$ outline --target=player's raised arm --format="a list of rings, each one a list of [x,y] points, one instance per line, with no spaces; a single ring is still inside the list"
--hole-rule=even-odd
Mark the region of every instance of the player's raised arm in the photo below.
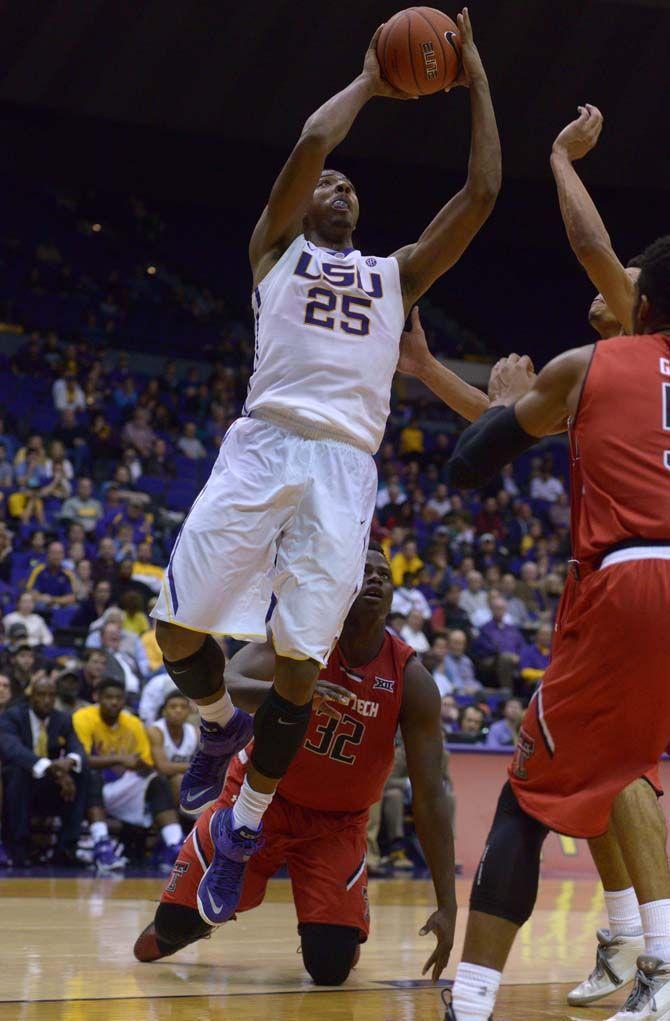
[[[455,373],[439,362],[429,350],[421,323],[418,306],[414,306],[411,315],[411,330],[403,332],[401,339],[400,356],[397,368],[399,372],[418,378],[450,408],[470,421],[476,420],[489,406],[489,399],[484,393],[464,381]]]
[[[597,145],[603,125],[603,116],[597,108],[588,104],[580,109],[580,116],[564,128],[555,141],[552,149],[551,166],[557,187],[561,212],[572,250],[608,306],[627,332],[631,332],[634,300],[634,284],[615,253],[606,227],[588,191],[574,168],[574,161],[582,158]]]
[[[422,936],[433,932],[437,938],[437,946],[424,966],[423,975],[430,969],[432,981],[437,981],[447,964],[453,943],[456,915],[454,843],[443,779],[443,745],[440,721],[440,696],[433,678],[417,659],[412,658],[405,669],[403,700],[400,715],[400,726],[406,753],[408,775],[411,782],[415,828],[431,872],[438,907],[421,930]]]
[[[495,204],[501,185],[502,171],[500,141],[486,73],[474,41],[469,15],[466,7],[457,19],[462,41],[463,78],[460,83],[469,86],[472,115],[472,130],[468,177],[465,185],[443,208],[429,225],[416,243],[400,249],[397,254],[406,313],[431,284],[456,263],[489,216]]]
[[[366,53],[362,73],[343,90],[327,101],[308,118],[297,143],[275,182],[266,206],[253,232],[249,248],[249,254],[255,285],[259,282],[301,229],[302,220],[323,170],[326,157],[347,135],[358,113],[371,98],[378,95],[402,99],[412,98],[396,90],[382,79],[376,54],[376,40],[383,26],[381,25],[373,37]]]
[[[574,415],[593,352],[593,344],[563,353],[553,360],[535,378],[529,357],[513,354],[499,361],[492,371],[489,385],[490,409],[462,433],[448,464],[450,483],[455,486],[470,488],[482,486],[499,472],[505,464],[509,463],[533,446],[539,438],[565,431],[568,416]]]

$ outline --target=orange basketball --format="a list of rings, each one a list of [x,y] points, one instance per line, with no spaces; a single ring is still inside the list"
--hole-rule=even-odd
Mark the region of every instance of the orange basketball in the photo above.
[[[396,88],[411,95],[424,95],[434,93],[449,87],[458,76],[461,65],[461,41],[456,23],[441,11],[428,7],[413,7],[396,13],[384,26],[377,42],[377,55],[383,77]]]

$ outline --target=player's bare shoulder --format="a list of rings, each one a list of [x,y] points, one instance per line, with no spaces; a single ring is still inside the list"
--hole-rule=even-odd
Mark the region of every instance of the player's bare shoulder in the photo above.
[[[261,250],[254,246],[253,236],[249,245],[249,258],[253,280],[253,287],[257,288],[283,256],[300,232],[298,228],[291,235],[283,238],[279,242],[267,250]]]

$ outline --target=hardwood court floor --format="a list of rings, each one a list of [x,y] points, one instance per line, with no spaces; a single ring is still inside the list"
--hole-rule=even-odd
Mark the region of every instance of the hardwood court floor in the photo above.
[[[313,989],[302,968],[289,885],[284,879],[271,882],[266,904],[220,930],[214,937],[161,962],[140,966],[131,955],[134,939],[151,918],[162,883],[152,879],[76,879],[8,878],[0,880],[0,1021],[208,1021],[374,1021],[442,1021],[443,1011],[438,992],[420,977],[434,938],[417,935],[433,904],[429,882],[398,880],[370,883],[373,935],[362,950],[361,962],[344,987],[335,991]],[[522,932],[509,965],[495,1021],[563,1021],[570,1018],[608,1018],[625,996],[615,995],[607,1006],[582,1011],[567,1007],[564,993],[593,967],[595,929],[604,922],[601,888],[591,881],[544,881],[535,916]],[[460,911],[456,948],[446,976],[453,977],[464,930],[469,883],[461,881],[458,888]]]

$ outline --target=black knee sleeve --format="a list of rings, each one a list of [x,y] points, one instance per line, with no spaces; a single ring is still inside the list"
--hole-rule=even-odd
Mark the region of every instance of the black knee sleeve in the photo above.
[[[211,933],[212,928],[203,921],[197,910],[182,905],[169,903],[160,903],[153,921],[159,946],[162,952],[172,951],[206,937]]]
[[[532,914],[538,890],[541,848],[548,832],[547,828],[523,811],[516,798],[508,781],[501,793],[490,833],[474,879],[470,901],[470,909],[505,919],[519,926],[523,925]]]
[[[179,690],[190,699],[203,699],[215,694],[222,688],[225,666],[225,657],[223,651],[212,636],[208,635],[199,649],[190,656],[171,662],[164,658],[165,669]]]
[[[302,923],[299,927],[304,966],[316,985],[335,986],[341,985],[350,973],[360,941],[360,936],[358,928],[334,925],[311,923]]]
[[[145,803],[153,819],[163,811],[174,810],[175,806],[171,788],[166,778],[161,775],[156,775],[150,782],[147,787],[145,797]]]
[[[267,778],[278,779],[284,775],[303,742],[309,723],[312,707],[311,701],[302,706],[298,706],[282,698],[273,686],[265,701],[256,712],[254,719],[254,746],[251,758],[252,765]]]

